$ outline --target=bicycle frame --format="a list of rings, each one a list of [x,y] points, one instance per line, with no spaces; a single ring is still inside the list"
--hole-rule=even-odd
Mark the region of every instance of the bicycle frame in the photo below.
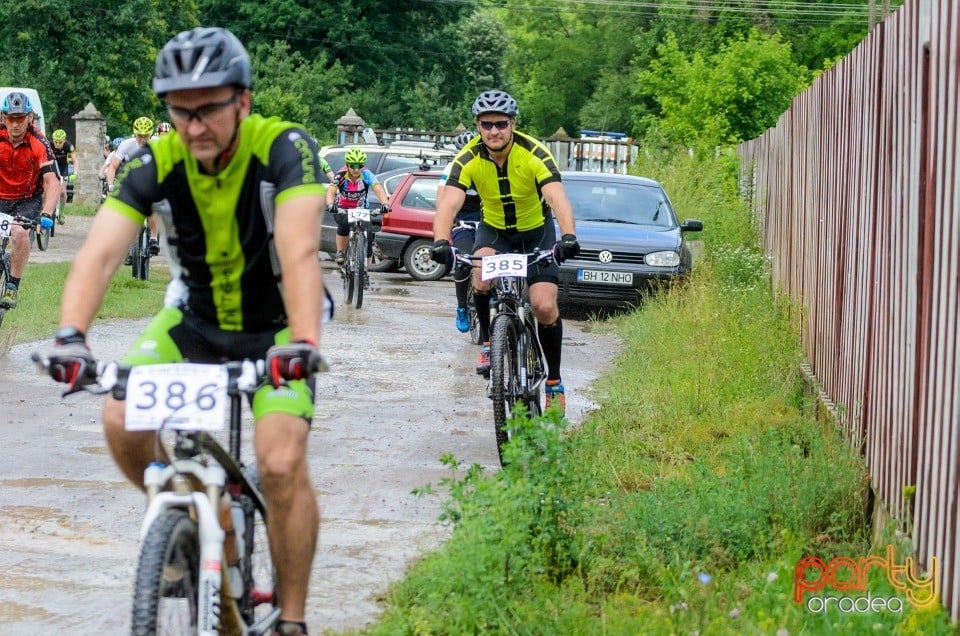
[[[495,274],[490,303],[495,312],[490,325],[491,347],[491,370],[488,386],[488,395],[493,402],[494,422],[499,457],[503,465],[503,448],[510,438],[507,422],[508,411],[512,413],[516,402],[523,402],[530,417],[541,414],[540,393],[547,376],[543,352],[538,339],[537,322],[528,299],[524,298],[526,287],[525,275]],[[552,251],[536,251],[526,255],[528,265],[553,257]],[[454,249],[455,262],[477,267],[473,262],[484,257],[459,255]]]
[[[147,540],[156,526],[156,537],[163,535],[164,524],[158,523],[161,519],[177,520],[164,513],[173,510],[184,510],[183,519],[192,519],[197,532],[186,539],[198,547],[197,558],[188,561],[196,576],[196,593],[177,598],[196,603],[196,635],[217,636],[222,626],[248,636],[272,634],[282,612],[275,591],[269,594],[257,593],[252,586],[254,524],[251,518],[258,511],[265,524],[267,516],[265,499],[240,463],[242,404],[243,396],[254,393],[260,386],[264,373],[264,361],[225,362],[227,406],[229,412],[228,449],[224,449],[215,437],[201,430],[174,430],[173,460],[158,436],[166,425],[157,431],[159,460],[152,461],[143,472],[148,503],[140,529],[141,553],[134,595],[134,628],[140,618],[146,616],[152,627],[161,613],[157,593],[166,585],[149,576],[159,567],[167,571],[167,555],[184,544],[166,542],[173,534],[167,534],[158,553],[158,543]],[[221,496],[229,490],[232,506],[245,494],[254,508],[243,528],[234,527],[235,531],[243,531],[245,554],[237,556],[245,560],[246,575],[241,572],[243,589],[232,590],[224,603],[224,581],[230,582],[224,551],[225,534],[220,521]],[[96,377],[81,389],[98,394],[110,392],[116,400],[126,400],[131,368],[114,363],[97,364]],[[254,607],[267,601],[273,606],[257,620],[254,615]],[[36,353],[31,357],[41,368],[48,369],[50,362]],[[140,572],[149,563],[145,576]],[[273,576],[272,566],[267,575]]]
[[[339,269],[344,282],[344,299],[347,304],[355,303],[357,309],[362,307],[367,254],[367,231],[373,222],[372,217],[376,216],[376,211],[368,208],[337,208],[337,213],[346,215],[350,221],[350,229],[344,262]]]

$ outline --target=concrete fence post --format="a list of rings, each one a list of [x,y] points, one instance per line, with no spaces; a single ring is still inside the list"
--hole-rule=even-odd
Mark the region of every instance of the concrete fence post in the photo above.
[[[81,204],[99,206],[100,202],[100,185],[98,171],[104,160],[103,150],[106,138],[105,118],[94,106],[91,102],[81,111],[72,116],[76,123],[76,141],[78,174],[74,187],[73,202]]]

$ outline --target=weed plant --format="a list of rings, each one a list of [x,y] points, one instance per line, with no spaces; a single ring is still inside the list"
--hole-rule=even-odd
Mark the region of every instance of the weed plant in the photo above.
[[[6,313],[0,332],[7,346],[13,344],[51,337],[58,325],[60,305],[64,283],[71,263],[30,263],[23,278],[18,306]],[[136,280],[131,276],[129,267],[124,267],[114,276],[96,320],[123,319],[135,319],[155,314],[162,307],[166,285],[169,281],[169,271],[160,267],[151,268],[149,281]]]
[[[806,555],[859,557],[878,552],[870,545],[867,510],[868,474],[862,459],[833,424],[813,420],[804,398],[798,368],[803,357],[785,305],[775,302],[747,211],[739,202],[730,157],[706,161],[679,155],[670,162],[641,167],[641,173],[664,182],[683,218],[703,219],[705,256],[689,282],[649,297],[642,309],[609,322],[623,338],[624,350],[595,388],[601,408],[574,430],[551,413],[537,420],[515,419],[505,469],[488,474],[480,466],[462,467],[452,455],[442,459],[452,474],[442,485],[449,496],[441,520],[454,526],[452,537],[439,551],[424,558],[390,593],[384,617],[364,633],[393,634],[942,634],[957,633],[940,606],[918,611],[904,601],[900,611],[843,612],[835,605],[820,613],[792,600],[796,562]],[[870,572],[868,589],[871,596],[897,597],[880,568]],[[897,563],[902,564],[910,546],[897,542]]]

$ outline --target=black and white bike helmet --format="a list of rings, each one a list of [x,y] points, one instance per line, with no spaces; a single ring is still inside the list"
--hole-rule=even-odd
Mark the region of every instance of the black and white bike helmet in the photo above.
[[[466,131],[461,133],[454,138],[454,145],[457,150],[461,149],[472,139],[477,136],[478,133],[474,131]]]
[[[181,32],[166,44],[158,55],[152,84],[154,92],[162,97],[170,91],[231,85],[246,88],[251,87],[251,63],[248,53],[237,37],[226,29],[215,27],[197,27],[191,30]]]
[[[472,112],[475,117],[485,113],[501,113],[511,117],[516,117],[518,114],[518,104],[510,95],[503,91],[497,90],[491,90],[480,94],[476,99],[472,107]]]

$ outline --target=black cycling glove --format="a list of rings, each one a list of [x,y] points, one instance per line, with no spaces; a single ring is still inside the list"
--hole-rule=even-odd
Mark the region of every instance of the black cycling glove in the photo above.
[[[564,234],[561,239],[554,245],[554,256],[558,263],[562,263],[567,259],[576,257],[580,252],[580,246],[574,234]]]
[[[448,269],[452,267],[454,262],[453,249],[450,242],[445,239],[441,239],[434,242],[430,253],[430,257],[433,261],[443,265]]]

